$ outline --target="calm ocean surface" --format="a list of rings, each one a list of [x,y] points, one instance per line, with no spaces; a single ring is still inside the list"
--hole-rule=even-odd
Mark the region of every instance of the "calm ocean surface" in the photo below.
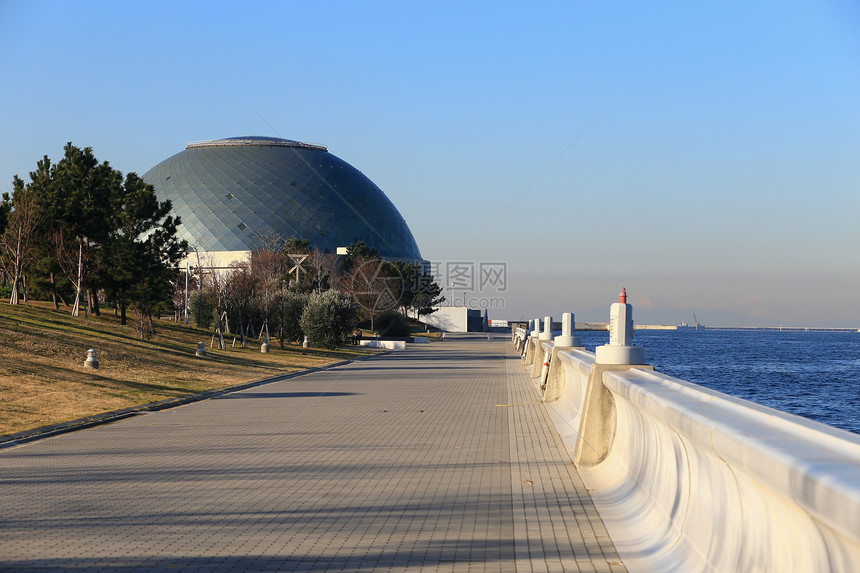
[[[660,372],[725,393],[860,434],[860,332],[802,332],[682,331],[644,331],[635,332],[634,344],[645,347],[646,362]],[[587,349],[593,351],[594,347],[608,342],[608,332],[577,331]]]

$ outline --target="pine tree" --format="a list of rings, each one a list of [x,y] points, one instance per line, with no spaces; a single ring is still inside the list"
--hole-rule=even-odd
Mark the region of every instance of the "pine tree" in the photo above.
[[[112,298],[120,308],[122,325],[126,323],[126,310],[130,307],[135,310],[137,317],[137,328],[142,338],[149,338],[153,332],[152,314],[156,305],[171,298],[172,284],[179,273],[177,265],[187,252],[187,243],[178,239],[176,235],[179,218],[170,215],[171,205],[169,201],[158,202],[152,185],[146,184],[136,173],[129,173],[121,186],[116,189],[111,200],[112,229],[103,249],[104,272],[102,279]]]
[[[112,169],[107,162],[99,164],[90,147],[80,149],[69,142],[64,149],[64,157],[50,169],[49,178],[41,186],[39,198],[44,218],[45,236],[58,265],[75,288],[75,301],[72,312],[75,317],[79,314],[82,294],[87,286],[90,294],[94,293],[97,285],[88,285],[95,267],[101,263],[100,250],[107,240],[112,228],[111,221],[111,196],[122,181],[122,174]],[[97,299],[91,295],[89,308],[98,313]],[[50,164],[46,156],[41,163]]]

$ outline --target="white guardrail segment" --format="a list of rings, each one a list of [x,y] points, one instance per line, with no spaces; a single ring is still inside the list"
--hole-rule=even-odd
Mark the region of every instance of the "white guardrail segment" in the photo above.
[[[573,459],[580,426],[590,368],[594,362],[594,355],[583,350],[567,349],[553,354],[544,394],[545,405],[555,426]]]
[[[595,366],[593,353],[570,348],[553,350],[543,396],[548,411],[578,467],[629,571],[724,572],[772,571],[777,572],[860,572],[860,436],[726,395],[640,367]],[[538,368],[545,346],[533,340],[533,368]],[[595,432],[594,424],[604,424],[609,430]]]

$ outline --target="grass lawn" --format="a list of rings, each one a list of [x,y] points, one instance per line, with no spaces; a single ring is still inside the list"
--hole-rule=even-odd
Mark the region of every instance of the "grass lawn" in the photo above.
[[[209,347],[212,332],[164,320],[156,320],[157,334],[149,341],[140,341],[131,323],[123,327],[110,309],[101,316],[71,317],[69,309],[53,310],[50,303],[30,302],[31,306],[0,304],[0,435],[72,420],[96,414],[241,383],[372,354],[378,351],[354,346],[332,351],[291,345],[280,348],[277,341],[270,341],[270,353],[260,353],[260,340],[250,340],[248,349],[230,347],[234,336],[225,336],[226,351]],[[98,349],[99,369],[85,369],[86,350],[91,348]],[[200,340],[206,343],[207,357],[197,358],[194,352]]]

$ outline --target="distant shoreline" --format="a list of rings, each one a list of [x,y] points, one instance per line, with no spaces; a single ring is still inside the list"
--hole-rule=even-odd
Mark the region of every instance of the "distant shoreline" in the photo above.
[[[800,327],[778,326],[707,326],[699,325],[698,328],[694,326],[660,325],[634,325],[635,330],[671,330],[694,331],[700,330],[719,331],[772,331],[776,332],[780,331],[787,332],[849,332],[853,333],[860,332],[859,328],[839,327]]]
[[[694,325],[672,325],[634,324],[634,330],[644,331],[649,330],[694,332],[699,331],[746,331],[799,332],[835,332],[860,333],[860,328],[850,327],[806,327],[784,326],[707,326],[699,324],[698,327]],[[576,321],[574,331],[607,331],[609,327],[609,322],[594,322]],[[560,323],[553,323],[553,329],[560,330]],[[519,324],[524,326],[528,323],[509,321],[509,324]]]

